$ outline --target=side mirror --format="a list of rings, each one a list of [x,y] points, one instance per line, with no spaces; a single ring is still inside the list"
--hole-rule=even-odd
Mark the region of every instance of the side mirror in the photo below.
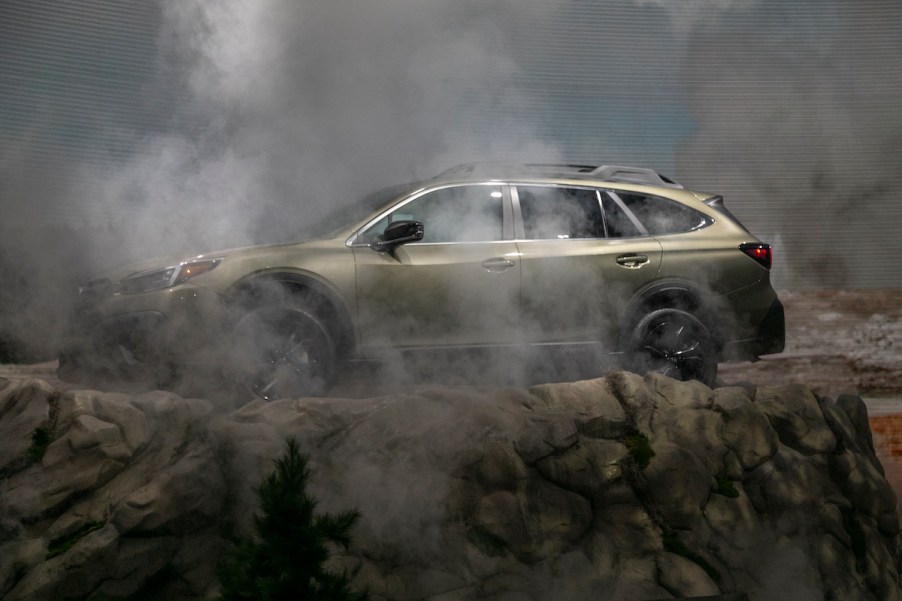
[[[375,241],[370,244],[371,249],[381,252],[386,251],[391,252],[398,246],[409,242],[413,242],[422,240],[424,235],[424,226],[422,222],[405,220],[391,223]]]

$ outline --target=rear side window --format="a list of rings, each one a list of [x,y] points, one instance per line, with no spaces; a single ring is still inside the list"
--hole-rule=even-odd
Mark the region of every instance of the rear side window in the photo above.
[[[702,213],[680,203],[660,197],[620,192],[616,192],[617,196],[623,203],[637,218],[647,230],[649,234],[654,235],[687,232],[701,228],[713,223],[712,219]]]
[[[609,193],[604,193],[602,197],[608,238],[618,238],[635,237],[644,235],[623,208],[611,197]]]
[[[518,186],[517,188],[524,232],[527,239],[555,239],[604,238],[604,223],[596,190],[553,186]]]

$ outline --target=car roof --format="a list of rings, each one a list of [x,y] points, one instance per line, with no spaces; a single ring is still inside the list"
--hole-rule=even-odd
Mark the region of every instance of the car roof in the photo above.
[[[508,179],[513,178],[544,178],[637,184],[682,189],[682,185],[663,175],[649,168],[618,165],[594,165],[572,164],[483,162],[462,164],[451,168],[438,175],[434,180],[487,177]]]

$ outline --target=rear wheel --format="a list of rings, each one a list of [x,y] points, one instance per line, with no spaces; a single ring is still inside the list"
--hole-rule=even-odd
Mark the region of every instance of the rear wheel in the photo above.
[[[655,371],[679,380],[697,380],[714,387],[717,371],[717,351],[714,340],[707,327],[691,313],[677,309],[659,309],[647,315],[639,321],[633,330],[629,346],[630,368],[641,373]]]
[[[302,308],[287,306],[265,306],[249,311],[241,317],[235,328],[235,340],[233,356],[233,364],[242,382],[259,397],[267,401],[282,398],[295,398],[303,396],[318,396],[326,393],[334,378],[336,355],[334,342],[328,331],[317,317]]]

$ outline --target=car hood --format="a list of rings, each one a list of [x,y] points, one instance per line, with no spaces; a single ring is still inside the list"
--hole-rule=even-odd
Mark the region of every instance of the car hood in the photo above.
[[[269,256],[280,256],[288,252],[293,253],[302,253],[306,249],[313,250],[323,245],[326,241],[320,240],[315,240],[304,242],[248,246],[225,249],[194,255],[189,254],[165,256],[141,261],[124,264],[108,269],[95,275],[92,279],[107,279],[115,283],[130,275],[160,269],[193,261],[209,259],[225,259],[239,257],[243,259],[262,258]]]

